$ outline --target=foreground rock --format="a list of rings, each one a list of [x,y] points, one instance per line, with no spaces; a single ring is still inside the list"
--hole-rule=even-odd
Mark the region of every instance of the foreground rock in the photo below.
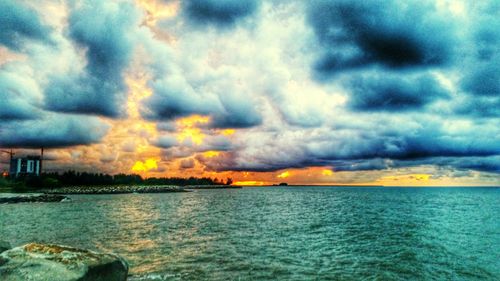
[[[11,249],[0,254],[0,279],[4,281],[17,281],[26,280],[49,281],[120,281],[127,279],[128,269],[128,265],[126,261],[118,256],[113,254],[105,254],[66,246],[33,243]]]
[[[2,241],[0,241],[0,253],[10,249],[11,247],[11,246],[8,242]]]
[[[181,187],[177,186],[161,185],[153,186],[77,186],[58,188],[57,189],[43,190],[42,192],[49,194],[114,194],[137,193],[156,193],[179,192],[185,192],[189,191]]]
[[[59,195],[43,194],[39,194],[41,195],[20,195],[5,197],[0,197],[0,204],[7,203],[17,203],[38,202],[60,202],[64,200],[69,200],[69,198],[65,196]]]

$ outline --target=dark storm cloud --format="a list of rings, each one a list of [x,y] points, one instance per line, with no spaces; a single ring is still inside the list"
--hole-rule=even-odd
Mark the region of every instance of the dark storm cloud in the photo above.
[[[202,159],[204,164],[211,169],[219,171],[230,170],[274,171],[287,168],[299,168],[313,166],[333,166],[336,171],[347,171],[379,170],[393,167],[398,168],[419,165],[427,165],[450,166],[459,168],[463,166],[467,158],[495,157],[500,154],[500,138],[495,132],[495,122],[472,124],[466,122],[462,125],[452,122],[447,124],[432,118],[423,118],[417,122],[399,117],[381,118],[379,115],[377,123],[358,129],[340,129],[332,131],[321,131],[301,134],[283,133],[279,134],[271,133],[258,133],[248,141],[253,143],[236,151],[212,158]],[[440,161],[436,158],[463,159],[465,161]],[[395,119],[399,121],[392,126]],[[456,130],[461,126],[461,131]],[[474,165],[479,169],[480,165]]]
[[[466,91],[479,96],[489,96],[491,97],[500,95],[500,52],[499,55],[488,60],[488,62],[477,65],[472,72],[464,79],[463,84],[463,89]]]
[[[211,109],[216,106],[212,101],[208,99],[203,102],[203,97],[201,97],[190,89],[189,86],[179,87],[169,84],[164,85],[163,83],[159,82],[152,86],[154,94],[150,97],[146,99],[144,103],[145,107],[141,108],[142,112],[140,113],[146,118],[152,120],[162,120],[169,121],[181,117],[185,117],[194,114],[198,114],[205,115],[210,113]]]
[[[40,116],[41,95],[37,87],[37,86],[28,74],[25,67],[15,63],[7,64],[0,67],[0,119],[4,121],[15,120],[24,120],[36,118]]]
[[[424,165],[433,165],[444,168],[452,168],[455,172],[466,173],[470,173],[471,170],[493,173],[500,173],[500,156],[496,155],[497,156],[491,156],[479,157],[475,156],[457,157],[436,157],[428,159],[417,159],[409,160],[391,161],[390,167],[395,168],[400,167],[404,167]]]
[[[214,128],[247,128],[251,127],[256,126],[262,123],[262,117],[257,110],[255,106],[250,99],[246,100],[246,101],[237,96],[226,95],[219,97],[223,107],[221,111],[216,112],[211,116],[213,117],[211,121],[210,126]]]
[[[2,0],[0,3],[0,43],[13,50],[17,51],[23,48],[23,45],[26,39],[30,39],[45,42],[50,42],[49,36],[50,34],[50,29],[42,23],[37,13],[33,10],[27,7],[18,1]]]
[[[453,28],[444,18],[436,13],[435,8],[430,5],[428,1],[412,1],[408,2],[394,1],[324,1],[320,0],[310,3],[308,18],[321,45],[321,57],[314,66],[320,76],[333,74],[343,70],[357,68],[371,64],[377,64],[392,68],[397,68],[440,65],[448,61],[452,55],[454,45]]]
[[[390,168],[393,166],[393,161],[386,159],[375,158],[373,159],[363,160],[341,161],[333,161],[329,164],[334,167],[334,172],[347,171],[361,171],[378,170],[382,170]]]
[[[204,142],[198,147],[196,147],[196,151],[202,151],[200,152],[213,150],[220,151],[228,151],[234,148],[231,142],[227,137],[219,135],[216,135],[212,136],[208,136],[204,138]]]
[[[176,146],[178,143],[177,139],[173,136],[161,136],[152,144],[158,147],[166,149],[169,148]]]
[[[262,121],[262,117],[252,108],[245,104],[233,104],[224,108],[217,107],[209,108],[204,105],[196,106],[197,102],[193,100],[185,101],[181,94],[179,94],[178,98],[170,99],[165,99],[158,95],[154,96],[145,103],[148,109],[149,110],[141,112],[143,116],[151,120],[173,120],[177,118],[184,117],[195,114],[206,115],[212,116],[209,126],[213,128],[245,128],[259,125]]]
[[[69,36],[76,43],[77,47],[84,51],[87,62],[83,73],[70,74],[62,77],[54,77],[46,89],[46,102],[47,108],[54,111],[89,114],[95,114],[113,117],[120,116],[126,93],[126,87],[123,80],[123,72],[128,65],[133,47],[133,43],[128,35],[130,28],[137,24],[138,17],[134,7],[126,3],[110,3],[98,1],[89,1],[71,11],[69,19]]]
[[[2,101],[2,106],[0,109],[0,119],[6,121],[16,120],[31,119],[36,117],[36,109],[31,105],[27,103],[22,99],[18,99],[10,97]],[[0,94],[0,99],[3,99],[2,94]],[[2,90],[0,86],[0,91]]]
[[[99,142],[108,130],[108,126],[97,119],[92,117],[62,116],[55,114],[33,121],[3,122],[0,127],[0,147],[10,147],[17,148],[21,147],[28,148],[36,148],[43,147],[56,148],[95,143]]]
[[[500,154],[500,146],[496,145],[500,141],[500,137],[491,131],[494,127],[494,123],[482,126],[484,131],[464,130],[459,133],[451,132],[440,122],[422,118],[415,128],[413,123],[410,128],[405,128],[405,121],[401,120],[395,126],[386,125],[382,128],[363,131],[354,130],[343,134],[338,132],[329,136],[318,138],[306,143],[305,147],[310,158],[328,160],[352,160],[380,158],[387,159],[398,159],[402,160],[419,159],[434,157],[456,157],[489,156]],[[380,122],[392,122],[389,120],[383,121],[379,118]]]
[[[457,114],[462,115],[467,115],[474,118],[496,118],[500,117],[500,93],[495,96],[483,96],[465,95],[459,99],[455,105],[454,109]]]
[[[248,16],[255,12],[258,6],[259,2],[258,0],[240,0],[236,1],[230,0],[185,0],[187,1],[182,1],[183,9],[189,20],[197,24],[214,24],[218,26],[230,26],[234,24],[239,20]]]
[[[455,109],[457,113],[462,114],[470,115],[474,117],[489,118],[500,117],[500,17],[493,11],[497,11],[500,7],[500,3],[492,1],[481,10],[472,28],[471,52],[463,70],[461,72],[463,76],[458,86],[464,91],[460,98],[455,101]]]
[[[494,16],[489,16],[487,15],[480,18],[477,24],[474,28],[473,34],[473,38],[472,60],[469,65],[465,70],[465,75],[461,82],[463,90],[473,95],[493,97],[500,95],[500,19],[498,15]]]
[[[454,166],[458,168],[472,170],[487,172],[495,173],[500,174],[500,156],[493,157],[472,158],[466,159],[460,159],[455,161]]]
[[[187,81],[179,82],[174,79],[165,79],[152,83],[153,95],[144,101],[144,105],[141,109],[141,114],[146,118],[152,120],[167,121],[195,114],[211,116],[211,120],[209,126],[212,128],[246,128],[255,126],[262,123],[262,118],[251,98],[244,100],[241,99],[240,93],[232,93],[231,90],[227,89],[230,93],[221,93],[217,94],[197,92]]]
[[[415,77],[410,77],[391,75],[384,75],[377,74],[373,75],[362,76],[351,79],[348,84],[351,93],[348,102],[351,108],[355,110],[372,111],[402,111],[418,109],[438,99],[447,97],[449,93],[441,87],[436,79],[429,75],[422,75]]]
[[[474,20],[473,23],[473,36],[476,59],[487,61],[494,55],[498,55],[499,49],[498,47],[500,43],[500,19],[497,12],[500,10],[500,1],[482,1],[475,10],[469,12],[473,13]]]

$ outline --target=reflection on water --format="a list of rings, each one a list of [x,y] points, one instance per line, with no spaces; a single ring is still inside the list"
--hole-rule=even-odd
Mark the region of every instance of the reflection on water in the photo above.
[[[228,190],[210,190],[187,193],[72,196],[73,202],[54,204],[30,204],[0,205],[0,238],[16,245],[34,241],[67,244],[82,247],[115,252],[125,257],[131,264],[132,280],[244,280],[377,279],[500,279],[500,228],[497,216],[500,197],[500,189],[445,189],[290,187],[269,187]]]

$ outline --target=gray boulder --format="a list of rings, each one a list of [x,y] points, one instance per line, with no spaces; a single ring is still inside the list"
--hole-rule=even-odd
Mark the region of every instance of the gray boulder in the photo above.
[[[0,280],[7,281],[27,281],[25,280],[49,281],[123,281],[127,279],[128,269],[128,265],[126,261],[115,254],[99,253],[93,251],[58,245],[30,243],[26,245],[8,250],[0,254]]]
[[[4,241],[0,241],[0,253],[5,251],[11,249],[11,245],[7,242]]]

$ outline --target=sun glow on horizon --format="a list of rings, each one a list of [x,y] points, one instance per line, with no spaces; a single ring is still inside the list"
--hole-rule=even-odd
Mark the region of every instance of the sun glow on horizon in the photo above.
[[[286,172],[282,172],[282,173],[276,176],[279,178],[286,178],[290,176],[292,174],[288,171],[284,171]]]
[[[322,170],[322,175],[325,176],[333,176],[333,174],[334,174],[332,170],[327,169],[323,169],[325,170]]]
[[[263,181],[237,181],[233,183],[233,185],[242,186],[261,186],[268,185]]]

